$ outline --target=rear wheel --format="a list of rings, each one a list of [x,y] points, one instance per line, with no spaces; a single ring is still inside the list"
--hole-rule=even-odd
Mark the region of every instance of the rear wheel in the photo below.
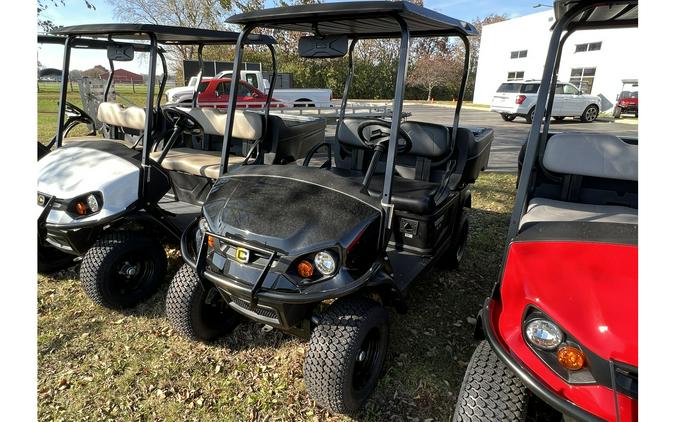
[[[501,113],[500,114],[501,116],[504,121],[513,121],[516,117],[517,116],[513,114]]]
[[[312,100],[305,98],[301,98],[303,99],[296,100],[294,106],[296,108],[302,108],[313,107],[316,106],[312,103],[309,102]]]
[[[228,305],[214,286],[205,290],[195,270],[185,263],[172,279],[166,299],[166,314],[168,319],[179,334],[190,340],[208,341],[217,339],[233,329],[240,320],[239,315],[230,309]]]
[[[389,323],[387,311],[379,304],[370,299],[361,297],[339,299],[322,314],[319,323],[312,333],[309,344],[304,365],[304,380],[309,394],[321,406],[337,413],[353,413],[363,405],[375,388],[383,367],[389,341]]]
[[[463,211],[457,226],[457,231],[453,235],[453,239],[451,240],[451,244],[443,260],[443,266],[450,270],[458,268],[464,257],[469,233],[469,222],[467,213]]]
[[[529,392],[518,377],[501,361],[491,348],[487,341],[482,341],[476,349],[467,368],[459,394],[452,422],[505,421],[524,421],[527,415]]]
[[[590,105],[586,108],[581,116],[581,121],[585,123],[589,123],[595,121],[599,113],[599,109],[597,105]]]
[[[151,296],[157,290],[165,275],[167,264],[166,256],[162,244],[142,233],[121,231],[108,233],[102,236],[87,252],[83,258],[80,270],[80,278],[86,294],[96,303],[102,306],[114,309],[118,309],[130,307]]]

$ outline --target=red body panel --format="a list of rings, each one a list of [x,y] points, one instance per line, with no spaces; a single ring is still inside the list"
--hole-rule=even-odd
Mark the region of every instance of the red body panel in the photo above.
[[[578,406],[606,420],[616,420],[614,393],[611,389],[600,385],[585,386],[568,384],[542,362],[530,349],[523,338],[521,329],[524,312],[529,305],[533,305],[546,314],[587,348],[603,358],[638,366],[637,295],[637,246],[589,242],[553,241],[515,242],[510,245],[501,285],[501,302],[495,302],[491,308],[490,317],[499,339],[510,353],[519,359],[527,368],[561,396]],[[637,420],[637,401],[618,393],[621,421]]]
[[[207,107],[226,108],[229,100],[230,87],[231,78],[220,78],[218,79],[212,79],[208,81],[208,85],[203,91],[198,94],[197,100],[200,107]],[[267,95],[261,91],[244,81],[239,81],[239,92],[245,92],[246,95],[239,95],[237,98],[237,108],[262,108],[264,103],[267,99]],[[273,97],[271,106],[272,108],[279,107],[284,107]],[[227,89],[223,89],[224,85]]]
[[[633,106],[637,106],[638,104],[638,98],[624,98],[619,100],[619,105],[624,107]]]

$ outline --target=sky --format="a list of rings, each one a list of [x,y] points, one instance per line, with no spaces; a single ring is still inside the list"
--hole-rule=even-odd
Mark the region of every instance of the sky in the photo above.
[[[544,11],[549,9],[545,7],[535,8],[531,7],[541,2],[536,0],[424,0],[425,7],[458,19],[469,21],[492,14],[500,14],[511,18]],[[51,7],[44,14],[45,18],[52,20],[55,24],[64,26],[82,24],[117,22],[114,16],[113,9],[108,0],[88,0],[95,6],[96,10],[87,9],[83,0],[66,0],[65,6]],[[84,70],[99,64],[108,67],[104,51],[84,51],[80,50],[71,54],[71,69],[79,69]],[[38,46],[38,60],[46,67],[62,68],[62,47],[52,46]],[[145,73],[147,64],[142,60],[135,60],[120,67],[133,71]],[[552,4],[552,0],[542,0],[543,4]],[[338,2],[343,0],[325,0],[326,3]],[[268,8],[273,6],[272,1],[268,0]]]

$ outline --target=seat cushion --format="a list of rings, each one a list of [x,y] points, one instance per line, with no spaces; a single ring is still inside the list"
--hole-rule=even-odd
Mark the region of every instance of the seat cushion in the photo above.
[[[97,112],[97,117],[99,121],[114,126],[134,129],[139,130],[143,130],[145,126],[146,114],[144,109],[139,107],[134,106],[124,107],[118,103],[108,102],[102,102],[99,106]]]
[[[232,138],[243,140],[255,141],[262,137],[263,131],[263,116],[259,113],[241,110],[236,110],[232,132]],[[224,136],[227,117],[227,113],[219,109],[203,108],[177,107],[182,111],[193,117],[202,127],[205,133],[216,136]]]
[[[537,222],[570,222],[574,221],[585,222],[598,222],[613,223],[638,224],[638,214],[637,209],[621,206],[584,204],[561,201],[544,198],[533,198],[530,202],[526,213],[522,218],[520,226],[523,227],[525,224]]]
[[[219,177],[219,169],[221,154],[219,151],[206,151],[189,148],[175,148],[170,150],[160,165],[167,170],[179,171],[198,176],[209,177],[207,178],[215,179]],[[244,157],[230,155],[229,160],[229,165],[243,163]],[[158,160],[162,152],[154,152],[149,155],[154,160]]]
[[[434,198],[438,184],[424,181],[410,179],[394,176],[392,187],[391,203],[399,210],[420,214],[428,214],[433,212],[436,208],[436,204]],[[380,174],[373,176],[369,185],[369,193],[372,197],[381,195],[384,182],[384,175]]]

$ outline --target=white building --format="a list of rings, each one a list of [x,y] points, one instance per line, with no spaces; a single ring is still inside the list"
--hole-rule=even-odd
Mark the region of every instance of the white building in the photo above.
[[[554,19],[553,9],[547,11],[516,18],[483,27],[473,102],[480,104],[490,104],[493,96],[500,84],[508,80],[541,79]],[[602,100],[601,107],[603,111],[611,109],[622,87],[622,79],[638,79],[638,36],[637,27],[626,29],[588,30],[573,33],[565,43],[558,75],[559,82],[570,82],[579,87],[586,93],[600,96]]]

